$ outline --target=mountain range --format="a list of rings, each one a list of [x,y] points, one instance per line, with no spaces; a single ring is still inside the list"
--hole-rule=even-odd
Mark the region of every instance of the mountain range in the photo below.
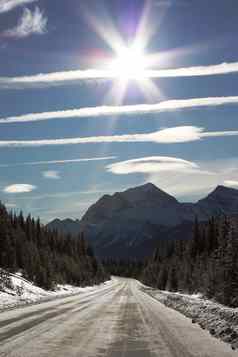
[[[92,245],[98,255],[102,257],[133,258],[142,258],[151,254],[159,239],[186,238],[191,237],[193,223],[196,216],[199,221],[207,221],[211,216],[215,216],[223,214],[228,215],[238,214],[238,190],[222,186],[218,186],[206,197],[195,203],[182,203],[172,196],[150,183],[144,185],[129,189],[123,192],[117,192],[112,195],[104,195],[94,204],[89,208],[81,220],[76,220],[68,219],[62,220],[56,219],[48,224],[48,228],[57,230],[64,233],[70,233],[74,235],[84,232],[86,238]]]

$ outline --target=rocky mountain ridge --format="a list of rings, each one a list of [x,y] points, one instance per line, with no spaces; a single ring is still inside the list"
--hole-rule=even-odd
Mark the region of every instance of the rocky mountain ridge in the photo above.
[[[94,247],[99,255],[108,256],[131,257],[129,256],[141,257],[150,252],[155,245],[158,239],[169,239],[174,237],[174,235],[189,236],[193,222],[196,216],[200,221],[206,221],[213,215],[218,215],[223,214],[230,215],[238,213],[238,190],[223,186],[219,186],[204,198],[195,203],[181,203],[175,198],[157,187],[151,183],[147,184],[116,193],[112,195],[104,195],[94,204],[90,207],[80,221],[66,220],[55,220],[47,225],[49,228],[53,228],[76,235],[82,231]]]

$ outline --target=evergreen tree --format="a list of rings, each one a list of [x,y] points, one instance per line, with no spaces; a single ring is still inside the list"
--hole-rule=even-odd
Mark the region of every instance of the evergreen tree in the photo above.
[[[7,212],[6,208],[0,203],[0,268],[3,273],[21,271],[25,277],[40,286],[46,289],[53,289],[57,283],[67,283],[84,286],[101,282],[108,278],[108,274],[104,270],[101,264],[97,261],[91,248],[85,240],[82,233],[79,239],[74,239],[70,236],[59,235],[57,231],[50,232],[41,223],[39,219],[35,220],[29,214],[25,220],[22,212],[18,215]],[[1,281],[8,281],[5,277]]]
[[[216,218],[212,217],[207,223],[199,223],[195,217],[192,239],[186,241],[181,239],[173,242],[162,243],[166,246],[161,251],[158,247],[155,252],[144,268],[141,277],[142,281],[146,284],[161,289],[167,289],[173,291],[179,291],[191,293],[195,293],[200,292],[209,298],[215,298],[217,301],[229,306],[238,307],[238,217],[233,217],[229,218],[225,216]]]

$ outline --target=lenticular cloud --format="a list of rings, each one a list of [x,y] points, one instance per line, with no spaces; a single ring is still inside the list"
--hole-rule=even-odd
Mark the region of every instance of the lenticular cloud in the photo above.
[[[156,156],[146,157],[135,159],[114,163],[106,167],[107,171],[117,174],[144,173],[144,174],[148,173],[156,173],[166,171],[181,171],[194,169],[198,168],[197,164],[189,161],[174,157]]]
[[[3,191],[6,193],[10,194],[27,193],[28,193],[36,189],[36,186],[28,184],[15,184],[7,186],[6,186]]]

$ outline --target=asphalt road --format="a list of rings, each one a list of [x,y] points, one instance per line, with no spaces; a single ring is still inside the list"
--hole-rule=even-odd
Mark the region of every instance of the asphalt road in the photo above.
[[[85,292],[78,295],[0,313],[0,356],[13,357],[95,357],[99,356],[112,357],[148,357],[152,356],[165,357],[226,357],[237,356],[237,352],[231,350],[229,346],[211,336],[206,332],[179,313],[164,306],[141,290],[140,285],[136,280],[119,278],[114,278],[112,283],[100,286],[89,292]]]

